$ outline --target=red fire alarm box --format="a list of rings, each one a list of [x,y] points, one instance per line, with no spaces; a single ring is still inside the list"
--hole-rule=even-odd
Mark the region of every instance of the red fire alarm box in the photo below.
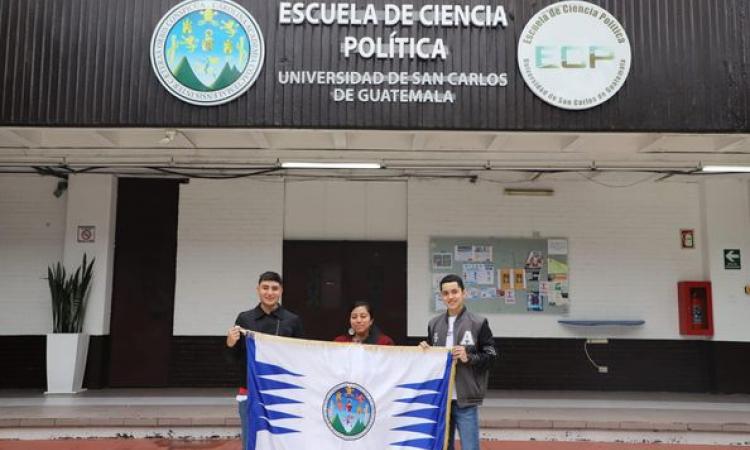
[[[678,283],[678,294],[679,320],[680,334],[685,335],[696,335],[711,336],[714,334],[712,305],[711,282],[707,281],[682,281]]]

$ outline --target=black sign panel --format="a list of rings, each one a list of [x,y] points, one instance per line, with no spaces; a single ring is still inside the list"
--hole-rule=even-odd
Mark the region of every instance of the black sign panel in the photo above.
[[[724,261],[724,268],[726,269],[737,270],[741,269],[741,254],[739,249],[723,249]]]
[[[534,15],[553,1],[499,0],[446,2],[447,7],[486,5],[491,16],[502,6],[507,24],[490,26],[409,23],[402,20],[392,24],[345,24],[282,23],[281,1],[237,0],[237,4],[247,10],[257,24],[266,46],[259,74],[247,91],[226,103],[213,106],[193,105],[177,98],[163,87],[151,65],[151,38],[160,21],[179,2],[143,0],[0,0],[0,125],[208,127],[426,129],[489,130],[750,132],[750,83],[747,51],[750,45],[750,6],[746,0],[662,0],[594,1],[618,20],[629,37],[632,53],[630,72],[622,88],[603,104],[581,111],[568,111],[545,103],[528,88],[519,71],[516,52],[523,28]],[[363,11],[368,5],[385,12],[388,4],[402,7],[406,3],[380,0],[346,1]],[[386,81],[379,85],[363,84],[350,74],[381,74]],[[463,74],[457,84],[441,85],[428,74]],[[437,57],[410,56],[433,51],[439,39],[446,51]],[[416,11],[439,2],[421,0],[410,3]],[[198,53],[207,40],[204,29],[194,44]],[[397,82],[402,76],[419,84]],[[226,44],[215,38],[215,49]],[[416,49],[423,38],[430,42]],[[217,30],[225,23],[216,19]],[[190,33],[178,37],[187,40]]]

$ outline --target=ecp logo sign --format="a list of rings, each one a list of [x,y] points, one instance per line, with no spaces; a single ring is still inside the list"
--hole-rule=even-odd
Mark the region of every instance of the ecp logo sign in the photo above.
[[[535,94],[549,104],[563,109],[578,110],[594,107],[606,101],[618,92],[628,75],[631,62],[631,52],[629,40],[621,24],[607,10],[587,2],[574,0],[555,3],[538,12],[525,26],[518,44],[518,64],[525,82]]]

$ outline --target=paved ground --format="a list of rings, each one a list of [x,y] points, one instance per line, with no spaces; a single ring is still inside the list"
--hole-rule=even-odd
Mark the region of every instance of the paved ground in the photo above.
[[[484,450],[561,450],[672,449],[710,449],[750,447],[750,395],[730,395],[618,392],[491,391],[480,412]],[[0,391],[0,450],[58,450],[67,449],[98,450],[201,449],[238,450],[239,419],[233,389],[111,389],[90,391],[75,395],[46,395],[36,391]],[[670,447],[664,443],[681,445]]]
[[[0,441],[0,450],[173,450],[240,450],[240,442],[235,440],[184,441],[157,439],[100,439],[80,440],[73,439],[69,440],[41,441]],[[692,445],[603,443],[581,442],[521,442],[483,441],[481,445],[482,450],[731,450],[738,450],[737,446]]]

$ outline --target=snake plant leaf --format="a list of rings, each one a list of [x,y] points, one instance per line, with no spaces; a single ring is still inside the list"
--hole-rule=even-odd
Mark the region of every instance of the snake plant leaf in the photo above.
[[[86,303],[93,277],[92,273],[95,257],[88,263],[86,254],[84,254],[82,263],[72,275],[68,275],[62,264],[58,262],[47,270],[47,278],[52,302],[53,322],[53,333],[81,333],[86,307]]]

